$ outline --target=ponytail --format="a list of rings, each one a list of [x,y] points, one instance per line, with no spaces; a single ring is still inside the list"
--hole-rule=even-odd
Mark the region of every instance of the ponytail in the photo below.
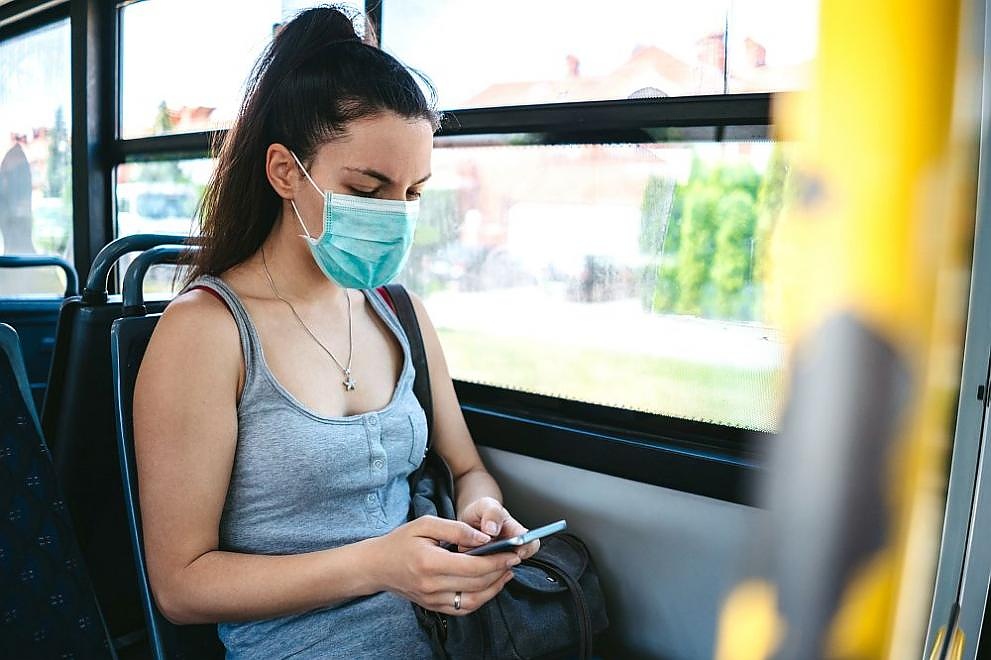
[[[201,225],[200,249],[192,258],[190,280],[205,274],[218,275],[251,257],[268,237],[281,209],[281,199],[269,185],[264,166],[267,148],[275,142],[291,148],[307,164],[320,146],[345,136],[349,122],[390,111],[410,120],[425,119],[436,129],[439,125],[435,93],[427,78],[415,73],[376,46],[372,28],[365,22],[362,37],[354,27],[360,15],[348,15],[343,8],[326,6],[305,10],[281,27],[257,62],[249,78],[239,115],[221,143],[213,145],[218,161],[196,213]]]

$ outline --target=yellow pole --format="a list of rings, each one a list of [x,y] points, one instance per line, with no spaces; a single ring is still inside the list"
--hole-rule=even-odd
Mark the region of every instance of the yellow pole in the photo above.
[[[769,509],[787,509],[768,542],[783,557],[803,546],[789,532],[816,529],[802,516],[816,517],[824,506],[832,516],[823,522],[824,546],[817,557],[801,557],[810,571],[822,570],[821,580],[803,573],[802,585],[772,569],[734,591],[724,608],[717,650],[719,660],[764,658],[800,650],[823,658],[905,658],[922,656],[941,522],[951,408],[957,389],[969,257],[965,248],[973,234],[972,172],[966,171],[975,133],[955,130],[953,120],[960,6],[956,0],[822,0],[820,16],[820,42],[812,89],[778,108],[786,139],[796,139],[797,196],[776,232],[772,251],[771,314],[794,347],[789,412],[778,440],[778,472],[771,476]],[[866,470],[882,495],[881,514],[866,519],[847,503],[805,502],[792,473],[809,469],[808,460],[825,455],[822,465],[853,466],[877,459],[877,470]],[[879,408],[875,416],[841,395],[869,378],[908,393],[901,401],[881,390],[872,395],[893,407],[889,420]],[[832,615],[822,626],[816,617],[790,610],[808,584]],[[844,493],[859,492],[855,469],[817,476],[840,501]],[[892,367],[882,375],[864,373],[868,365],[848,361],[851,353],[873,356]],[[831,428],[808,429],[809,412],[830,404]],[[836,596],[824,597],[833,576],[842,579]]]

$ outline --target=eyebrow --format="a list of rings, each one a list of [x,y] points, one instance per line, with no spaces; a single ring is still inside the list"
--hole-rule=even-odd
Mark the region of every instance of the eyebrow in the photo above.
[[[375,179],[387,185],[391,185],[394,183],[390,177],[376,170],[368,168],[344,167],[344,170],[358,173]],[[412,185],[418,185],[423,183],[431,177],[432,173],[428,173],[428,174]]]

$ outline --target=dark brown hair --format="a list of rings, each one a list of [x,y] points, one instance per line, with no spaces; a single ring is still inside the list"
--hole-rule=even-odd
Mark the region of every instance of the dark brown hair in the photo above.
[[[200,250],[192,258],[189,280],[205,274],[218,275],[247,259],[259,249],[275,224],[283,202],[266,179],[266,151],[273,142],[290,147],[306,165],[320,146],[346,134],[348,122],[390,111],[409,119],[428,119],[436,130],[439,118],[434,108],[435,95],[429,81],[417,74],[432,98],[428,101],[411,70],[376,46],[371,28],[366,24],[364,40],[355,32],[355,16],[348,16],[341,7],[325,6],[304,11],[280,28],[250,75],[240,113],[220,145],[216,145],[217,163],[197,212],[201,227]]]

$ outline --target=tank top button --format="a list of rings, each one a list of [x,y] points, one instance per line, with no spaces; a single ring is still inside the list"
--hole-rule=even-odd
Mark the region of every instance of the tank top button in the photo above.
[[[373,467],[376,469],[382,469],[384,466],[384,462],[380,459],[375,459],[373,462]]]
[[[371,493],[367,495],[366,500],[369,504],[374,504],[376,501],[376,495],[372,493]]]
[[[369,425],[372,426],[377,426],[378,422],[377,416],[373,416],[369,418]]]

